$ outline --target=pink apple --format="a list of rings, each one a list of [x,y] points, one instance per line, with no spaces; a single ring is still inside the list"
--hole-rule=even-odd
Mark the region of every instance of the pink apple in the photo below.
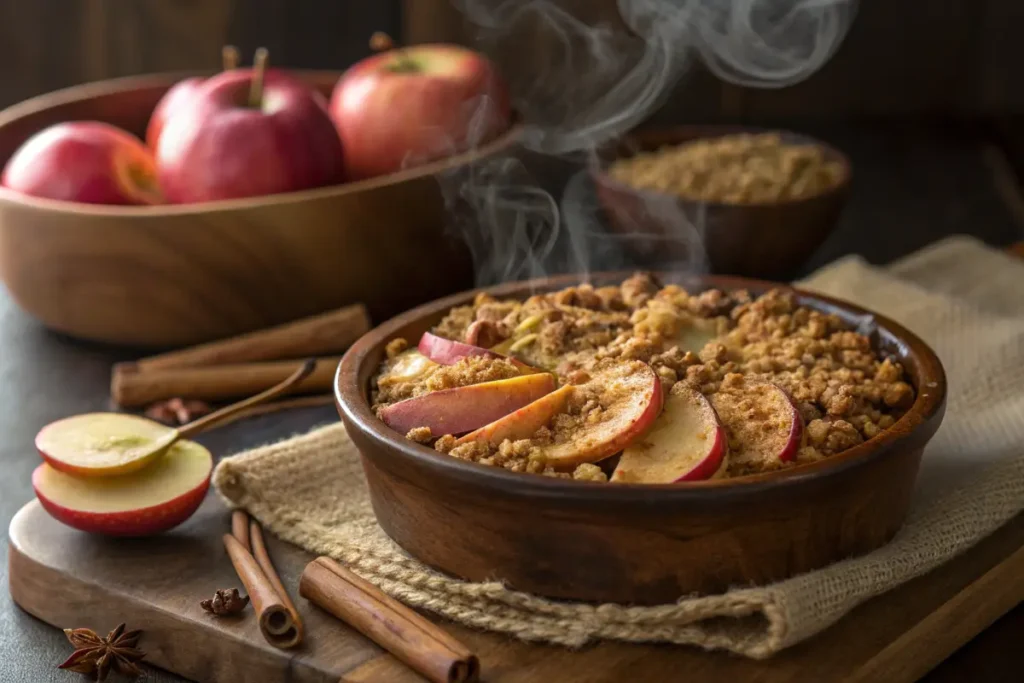
[[[500,355],[484,348],[461,342],[452,340],[426,332],[422,336],[418,344],[419,352],[434,362],[443,365],[450,365],[470,356],[477,356],[499,358]]]
[[[96,204],[123,205],[161,204],[162,198],[156,183],[156,171],[152,154],[137,138],[122,130],[102,122],[82,121],[56,124],[33,135],[17,150],[7,163],[0,178],[0,184],[12,190],[36,197]]]
[[[349,179],[361,179],[390,173],[463,151],[491,140],[510,127],[511,112],[507,87],[492,63],[479,53],[456,45],[428,44],[392,50],[366,58],[348,69],[336,85],[332,95],[330,110],[346,150],[346,174]]]
[[[147,146],[155,152],[157,148],[160,135],[167,120],[196,94],[206,79],[197,77],[191,77],[178,82],[167,91],[155,107],[148,124],[145,138]],[[222,51],[222,59],[224,71],[236,69],[239,55],[237,49],[232,46],[225,46]]]
[[[105,477],[77,477],[56,469],[45,463],[38,466],[32,476],[33,488],[42,506],[57,520],[79,530],[113,536],[143,536],[165,531],[185,521],[198,509],[208,489],[213,462],[209,451],[195,442],[179,441],[157,462],[144,469],[127,474]]]
[[[145,136],[147,146],[154,151],[158,148],[158,142],[166,121],[170,117],[195,95],[206,79],[196,77],[182,80],[170,88],[158,103],[150,117]]]
[[[702,394],[679,383],[671,391],[665,401],[663,412],[649,432],[625,449],[611,478],[611,482],[656,484],[707,479],[724,472],[728,448],[728,438],[712,406]]]
[[[302,82],[282,72],[270,71],[265,73],[262,94],[253,106],[249,102],[254,70],[246,69],[222,73],[207,80],[191,98],[181,104],[161,133],[156,155],[160,181],[168,200],[176,204],[275,194],[339,183],[342,178],[343,153],[341,143],[328,115],[324,98]]]

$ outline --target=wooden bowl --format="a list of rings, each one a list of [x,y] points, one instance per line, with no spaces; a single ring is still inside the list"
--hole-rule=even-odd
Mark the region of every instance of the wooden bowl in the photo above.
[[[786,142],[818,145],[828,158],[840,162],[845,170],[841,182],[829,190],[805,199],[761,204],[730,204],[690,200],[671,194],[639,189],[612,178],[605,170],[614,160],[692,141],[738,133],[763,133],[772,131],[734,126],[681,126],[637,131],[592,157],[590,168],[598,199],[612,230],[629,238],[625,242],[648,267],[664,264],[708,265],[711,272],[777,280],[789,280],[834,229],[847,197],[851,174],[849,161],[842,153],[825,143],[797,133],[778,131]],[[691,224],[702,230],[707,263],[701,264],[705,254],[693,253],[698,247]]]
[[[380,321],[420,303],[473,285],[473,274],[469,251],[446,232],[444,200],[434,175],[510,148],[519,133],[516,128],[474,152],[382,178],[273,196],[187,205],[148,207],[102,206],[31,198],[0,190],[0,275],[17,304],[51,328],[96,341],[144,346],[176,346],[202,342],[276,324],[355,302],[365,302],[374,318]],[[166,90],[186,74],[163,74],[83,85],[33,99],[0,113],[0,167],[31,134],[60,121],[87,119],[103,120],[142,136],[152,109]],[[298,74],[326,94],[334,86],[338,73],[302,72]]]
[[[375,514],[384,531],[410,554],[443,572],[470,580],[502,580],[513,588],[548,597],[629,604],[663,604],[692,593],[714,593],[736,586],[776,581],[878,548],[894,536],[907,514],[923,448],[938,428],[945,410],[946,380],[938,357],[917,337],[890,319],[873,315],[877,347],[900,358],[919,393],[913,406],[894,426],[866,442],[823,461],[763,475],[665,485],[603,484],[523,474],[443,456],[394,432],[375,416],[367,399],[370,382],[384,356],[385,343],[398,336],[413,340],[439,321],[450,307],[471,302],[473,292],[447,297],[398,316],[365,335],[346,353],[337,372],[335,390],[339,413],[360,452]],[[758,294],[778,284],[716,276],[683,278],[663,277],[692,291],[745,288]],[[577,275],[509,284],[487,290],[499,297],[518,297],[579,283]],[[869,312],[846,303],[796,290],[801,303],[863,325]],[[610,273],[593,276],[594,285],[618,283],[628,274]]]

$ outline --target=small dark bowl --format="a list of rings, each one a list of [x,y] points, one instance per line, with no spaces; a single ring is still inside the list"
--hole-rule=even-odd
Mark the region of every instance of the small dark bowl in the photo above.
[[[593,157],[590,168],[598,200],[613,231],[629,238],[626,242],[643,262],[650,264],[696,263],[703,255],[692,253],[697,247],[693,239],[680,239],[681,223],[702,226],[704,247],[710,272],[768,279],[789,280],[824,241],[834,228],[846,201],[851,175],[850,164],[845,155],[825,143],[797,133],[731,126],[681,126],[636,131]],[[731,204],[690,200],[673,194],[635,188],[612,178],[605,170],[614,160],[706,138],[714,138],[737,133],[760,133],[778,132],[786,142],[816,145],[824,150],[827,158],[841,163],[845,170],[841,182],[825,192],[804,199],[770,203]]]
[[[473,291],[429,303],[392,319],[361,338],[343,358],[334,382],[338,411],[360,452],[375,514],[385,532],[416,558],[446,573],[471,580],[500,580],[517,589],[549,597],[618,603],[662,604],[687,594],[719,592],[736,585],[761,584],[782,579],[881,547],[898,531],[907,513],[923,448],[938,428],[945,410],[946,380],[939,359],[920,339],[895,322],[840,301],[796,290],[802,304],[837,315],[853,325],[872,325],[877,348],[900,359],[919,393],[913,406],[894,426],[864,443],[828,459],[775,473],[669,485],[601,484],[523,474],[443,456],[396,433],[375,416],[368,401],[369,384],[384,357],[386,343],[397,337],[416,340],[453,306],[471,302]],[[715,276],[684,278],[665,277],[693,291],[714,287],[728,290],[745,288],[756,294],[779,284]],[[502,285],[488,290],[496,296],[525,298],[529,294],[579,283],[578,275]],[[626,273],[604,273],[590,279],[595,285],[619,282]]]

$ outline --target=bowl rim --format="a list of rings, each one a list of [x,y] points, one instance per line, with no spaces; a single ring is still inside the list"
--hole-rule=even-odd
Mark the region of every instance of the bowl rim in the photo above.
[[[520,117],[514,113],[511,125],[497,137],[467,151],[393,173],[362,180],[269,195],[183,204],[129,205],[107,205],[40,198],[22,194],[0,186],[0,202],[7,202],[36,210],[83,215],[105,216],[113,218],[205,215],[273,205],[284,206],[327,197],[343,196],[371,190],[433,175],[487,158],[513,146],[521,141],[525,127]],[[181,71],[126,77],[82,84],[40,95],[18,103],[0,111],[0,130],[25,118],[55,107],[98,97],[113,95],[146,86],[157,87],[170,86],[182,79],[216,73],[208,71]],[[297,69],[291,71],[299,78],[308,81],[341,76],[342,71]]]
[[[410,441],[384,424],[372,411],[358,379],[366,359],[384,346],[400,328],[469,301],[480,291],[497,297],[553,290],[591,280],[620,282],[633,271],[591,273],[586,277],[576,274],[507,283],[491,287],[472,289],[429,302],[390,319],[364,335],[345,353],[336,371],[333,386],[336,406],[343,420],[391,456],[409,461],[430,471],[432,475],[468,485],[506,491],[513,488],[519,494],[570,502],[590,503],[598,499],[622,503],[652,504],[658,500],[689,501],[695,499],[725,498],[790,487],[806,481],[841,475],[843,471],[883,456],[898,443],[915,437],[927,440],[937,428],[946,403],[947,383],[944,369],[937,355],[923,340],[891,319],[845,301],[785,284],[731,276],[699,275],[676,275],[655,273],[672,281],[732,290],[745,289],[760,293],[776,287],[795,293],[801,303],[836,308],[856,317],[870,318],[898,342],[921,368],[914,404],[894,425],[861,444],[825,459],[781,470],[732,478],[662,484],[614,484],[539,476],[439,455],[432,448]],[[374,459],[372,448],[362,455]],[[920,429],[932,424],[931,432]]]
[[[703,206],[717,211],[726,210],[765,210],[784,207],[794,207],[822,200],[848,191],[852,181],[852,163],[845,153],[829,143],[808,134],[788,129],[727,124],[694,124],[686,125],[641,128],[631,131],[604,148],[604,153],[597,149],[589,155],[587,167],[594,182],[617,192],[647,198],[651,201],[673,200],[684,203]],[[636,187],[612,177],[608,172],[608,166],[615,161],[630,157],[617,153],[622,146],[633,145],[640,151],[646,140],[656,137],[675,135],[688,131],[707,131],[703,134],[680,142],[665,142],[662,146],[683,146],[703,140],[715,139],[734,134],[762,134],[773,133],[819,147],[841,165],[840,182],[820,192],[806,197],[776,201],[764,201],[737,203],[699,200],[672,193]],[[617,152],[611,156],[607,154],[608,149],[613,149]]]

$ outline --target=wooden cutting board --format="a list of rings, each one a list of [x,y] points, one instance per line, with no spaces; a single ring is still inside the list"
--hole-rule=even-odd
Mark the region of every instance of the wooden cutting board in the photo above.
[[[250,609],[240,619],[218,619],[205,614],[197,604],[219,588],[240,586],[220,543],[220,535],[231,526],[228,510],[212,495],[186,525],[159,538],[119,540],[88,536],[57,523],[34,501],[21,508],[10,524],[10,592],[20,607],[56,627],[87,627],[105,631],[122,621],[145,631],[140,644],[150,663],[194,680],[216,683],[344,682],[353,683],[407,683],[424,680],[352,629],[293,594],[307,624],[308,641],[295,653],[273,649],[261,639]],[[758,681],[762,683],[830,682],[855,683],[911,683],[1024,599],[1024,514],[962,556],[896,590],[865,603],[827,631],[764,662],[685,647],[638,645],[607,642],[575,652],[554,646],[532,645],[452,625],[446,628],[479,654],[486,683],[557,681],[561,683],[676,680],[682,671],[690,682]],[[271,538],[270,551],[286,586],[293,591],[310,554]]]

